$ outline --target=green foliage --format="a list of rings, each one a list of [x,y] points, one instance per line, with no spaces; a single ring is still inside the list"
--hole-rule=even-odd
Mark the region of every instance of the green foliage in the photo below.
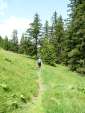
[[[38,14],[35,14],[33,23],[29,24],[31,25],[29,29],[28,28],[27,33],[29,33],[29,37],[31,37],[31,40],[34,39],[33,45],[34,44],[33,52],[31,51],[33,53],[35,53],[37,57],[37,51],[38,39],[40,32],[41,26],[40,19]]]
[[[39,15],[37,14],[35,14],[33,23],[31,23],[31,27],[32,28],[28,29],[28,31],[33,38],[37,39],[40,32],[41,23],[40,22]]]
[[[5,50],[9,50],[10,48],[10,44],[7,36],[5,36],[5,38],[3,42],[3,47]]]
[[[55,66],[56,61],[56,57],[54,49],[54,46],[47,40],[49,39],[44,39],[43,44],[41,50],[41,56],[44,62],[51,65]]]
[[[47,20],[46,21],[44,27],[44,37],[48,39],[49,37],[49,24]]]
[[[0,37],[0,47],[4,48],[3,47],[3,40],[1,36]]]
[[[56,59],[56,63],[61,63],[62,61],[63,48],[64,49],[63,47],[64,43],[64,30],[63,21],[61,16],[59,17],[56,16],[56,11],[54,14],[54,18],[53,21],[54,19],[53,24],[54,27],[53,28],[52,38],[50,40],[53,45],[54,45],[55,49]]]
[[[85,32],[84,27],[85,29],[85,23],[84,25],[85,21],[85,18],[84,20],[85,16],[84,14],[85,12],[85,1],[81,0],[76,0],[78,1],[73,0],[69,0],[71,1],[70,5],[71,9],[71,20],[70,20],[67,32],[67,38],[68,36],[66,46],[67,50],[66,52],[68,57],[67,58],[68,61],[67,61],[71,68],[71,69],[81,73],[84,73],[85,65],[85,56],[84,52],[85,48]],[[81,61],[82,59],[83,63]]]
[[[77,72],[83,74],[85,74],[85,67],[81,68],[83,67],[80,67],[76,69]]]
[[[79,57],[80,56],[80,52],[76,47],[75,49],[71,49],[73,50],[68,53],[68,57],[71,57],[69,58],[74,57]]]
[[[33,53],[34,51],[33,52],[34,47],[31,41],[31,38],[30,37],[26,37],[23,33],[20,41],[19,49],[19,53],[30,55],[31,55],[35,54]]]

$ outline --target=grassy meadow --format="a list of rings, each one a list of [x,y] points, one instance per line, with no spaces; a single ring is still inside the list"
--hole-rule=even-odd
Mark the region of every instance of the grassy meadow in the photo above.
[[[44,84],[46,89],[44,94],[43,97],[43,101],[42,99],[44,110],[45,108],[45,113],[85,113],[85,79],[84,75],[81,75],[75,72],[71,72],[68,68],[60,65],[57,65],[56,68],[45,66],[43,72],[43,78]]]
[[[47,65],[43,65],[41,70],[37,69],[36,66],[35,61],[27,56],[5,51],[1,49],[0,50],[0,113],[85,113],[85,79],[84,75],[81,75],[75,72],[71,72],[68,68],[62,65],[56,65],[56,67],[52,67]]]
[[[35,66],[35,64],[33,60],[26,58],[26,56],[19,55],[9,52],[3,51],[5,50],[0,49],[0,113],[15,113],[19,112],[21,113],[22,109],[24,109],[26,104],[30,102],[33,96],[37,96],[38,90],[38,85],[36,81],[37,80],[37,76]]]

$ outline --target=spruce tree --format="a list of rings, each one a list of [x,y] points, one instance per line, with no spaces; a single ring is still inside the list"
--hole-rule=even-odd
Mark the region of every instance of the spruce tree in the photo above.
[[[33,41],[34,43],[34,47],[33,51],[35,52],[33,52],[37,57],[37,49],[38,43],[38,39],[40,32],[41,26],[40,19],[38,14],[35,14],[33,23],[29,24],[31,25],[29,29],[28,28],[27,33],[29,33],[29,37],[31,37],[31,39],[35,40]]]
[[[18,52],[18,41],[17,30],[13,30],[12,35],[11,46],[11,50],[15,52]]]
[[[0,47],[3,48],[3,40],[1,36],[0,37]]]
[[[26,54],[26,45],[25,41],[26,43],[25,39],[24,34],[22,34],[19,47],[19,53],[20,53],[24,54],[22,53]]]
[[[7,36],[6,35],[3,43],[3,47],[5,50],[9,50],[10,46],[9,41]]]
[[[20,45],[19,52],[22,53],[29,55],[32,55],[33,54],[32,47],[33,47],[32,44],[30,37],[26,36],[24,35],[26,34],[22,34],[21,40],[20,41]]]
[[[47,20],[46,21],[44,27],[44,37],[48,39],[49,39],[49,24]]]
[[[53,21],[53,27],[52,25],[53,28],[51,40],[50,40],[52,44],[53,44],[55,48],[56,58],[56,63],[61,63],[62,61],[63,45],[64,41],[64,27],[63,20],[61,16],[59,17],[58,18],[55,12],[53,18],[54,18]]]
[[[70,2],[71,11],[70,18],[71,16],[70,26],[68,28],[68,39],[67,48],[70,48],[67,50],[68,58],[68,64],[72,70],[76,70],[78,72],[85,73],[85,52],[84,54],[85,48],[85,1],[83,0],[70,0],[71,4]]]

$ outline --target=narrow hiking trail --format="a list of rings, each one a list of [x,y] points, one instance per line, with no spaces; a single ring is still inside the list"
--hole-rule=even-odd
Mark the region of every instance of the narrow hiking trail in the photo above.
[[[44,110],[42,104],[42,96],[44,92],[44,88],[42,78],[42,69],[38,69],[37,71],[38,81],[39,87],[38,96],[33,98],[32,105],[30,106],[29,113],[44,113]]]

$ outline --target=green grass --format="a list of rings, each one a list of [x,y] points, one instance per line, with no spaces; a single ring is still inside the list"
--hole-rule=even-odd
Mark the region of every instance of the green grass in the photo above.
[[[45,110],[45,113],[85,113],[85,77],[83,77],[80,75],[74,72],[72,72],[67,68],[63,66],[59,65],[58,64],[56,68],[54,68],[49,66],[45,66],[43,70],[43,80],[46,88],[45,92],[43,96],[43,106]]]
[[[14,53],[3,51],[5,50],[0,49],[0,113],[18,113],[16,112],[24,113],[20,111],[22,111],[22,109],[23,109],[27,110],[28,108],[27,103],[29,103],[31,101],[32,97],[37,95],[38,91],[38,85],[36,81],[37,79],[37,75],[35,67],[35,61],[34,61],[30,59],[26,58],[26,56],[14,54]]]
[[[85,113],[85,77],[75,72],[71,72],[67,67],[60,65],[58,65],[55,67],[48,66],[44,64],[41,71],[37,69],[36,68],[35,62],[33,59],[27,58],[27,56],[5,51],[1,49],[0,50],[0,113]]]

